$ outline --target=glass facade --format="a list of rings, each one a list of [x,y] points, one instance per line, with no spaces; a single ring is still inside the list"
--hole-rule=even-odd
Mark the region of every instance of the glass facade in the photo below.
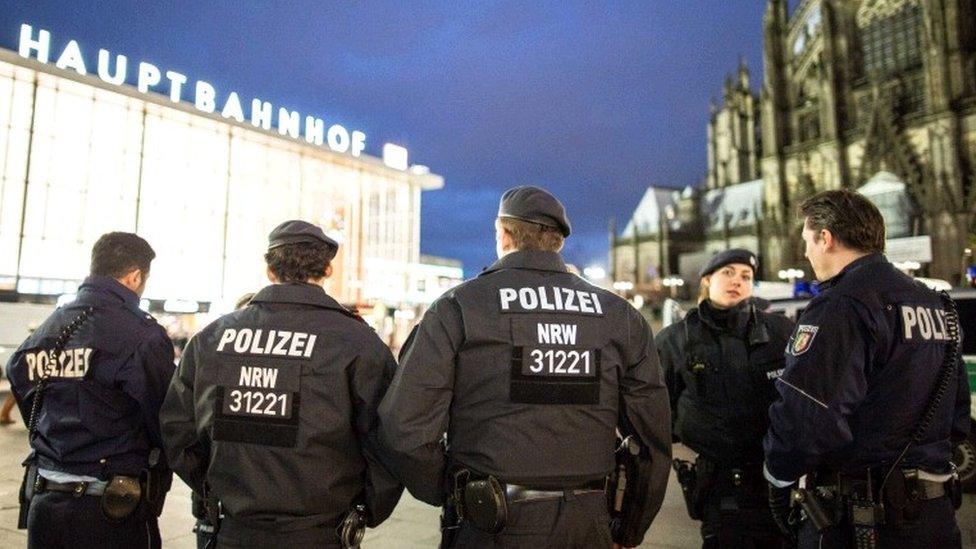
[[[326,289],[344,303],[362,302],[380,294],[392,301],[407,302],[410,265],[419,262],[420,190],[439,187],[439,176],[390,169],[373,157],[353,157],[197,112],[170,102],[166,97],[143,95],[0,53],[0,152],[0,290],[52,294],[70,292],[87,272],[91,247],[100,234],[111,231],[133,231],[147,239],[157,252],[146,298],[227,302],[267,284],[263,259],[268,231],[283,220],[299,218],[318,224],[342,244]],[[366,294],[367,265],[384,264],[382,275],[369,276],[370,294]]]

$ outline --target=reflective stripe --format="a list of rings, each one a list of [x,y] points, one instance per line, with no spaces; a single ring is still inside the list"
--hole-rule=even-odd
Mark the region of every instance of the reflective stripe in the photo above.
[[[781,382],[792,388],[825,409],[830,409],[827,405],[821,401],[810,395],[801,389],[791,384],[787,381],[781,377],[776,380]]]

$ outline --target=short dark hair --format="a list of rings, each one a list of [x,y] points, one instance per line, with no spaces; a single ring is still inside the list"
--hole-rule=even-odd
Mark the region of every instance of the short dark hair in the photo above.
[[[297,243],[282,245],[267,251],[264,257],[269,268],[280,282],[286,283],[293,282],[303,282],[324,277],[334,255],[334,248],[323,242],[301,242]]]
[[[518,250],[537,250],[558,252],[562,249],[565,239],[560,229],[509,217],[501,217],[497,219],[502,227],[511,237],[514,248]]]
[[[824,229],[829,230],[834,237],[845,246],[861,252],[872,253],[883,253],[885,249],[885,221],[877,207],[863,195],[849,190],[829,190],[817,194],[805,200],[799,207],[799,218],[805,219],[807,227],[817,233]]]
[[[118,278],[123,276],[136,269],[148,274],[152,260],[157,256],[155,252],[146,240],[133,233],[121,232],[110,232],[101,236],[93,246],[91,259],[90,274]]]

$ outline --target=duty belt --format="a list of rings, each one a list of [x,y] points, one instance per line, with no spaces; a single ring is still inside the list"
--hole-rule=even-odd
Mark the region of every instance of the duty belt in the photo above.
[[[605,492],[607,481],[606,479],[600,479],[589,482],[583,485],[561,490],[539,489],[521,485],[504,483],[505,498],[508,503],[514,503],[526,501],[534,501],[556,499],[569,495],[577,495],[596,492]]]
[[[34,492],[39,494],[45,492],[55,492],[71,494],[77,497],[86,496],[99,496],[103,495],[108,484],[106,481],[86,482],[87,481],[67,482],[58,482],[49,480],[38,474],[34,484]]]

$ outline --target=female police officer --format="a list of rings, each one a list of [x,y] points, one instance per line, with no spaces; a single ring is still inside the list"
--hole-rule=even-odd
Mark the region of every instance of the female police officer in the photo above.
[[[768,426],[767,410],[775,397],[774,380],[783,370],[785,346],[793,324],[783,316],[759,311],[752,296],[753,280],[757,263],[755,255],[746,249],[731,249],[715,255],[701,271],[701,289],[698,308],[690,311],[685,319],[664,329],[656,339],[669,390],[675,438],[699,454],[694,467],[676,465],[692,518],[702,520],[703,547],[776,547],[783,542],[768,508],[765,482],[762,476],[762,438]]]

